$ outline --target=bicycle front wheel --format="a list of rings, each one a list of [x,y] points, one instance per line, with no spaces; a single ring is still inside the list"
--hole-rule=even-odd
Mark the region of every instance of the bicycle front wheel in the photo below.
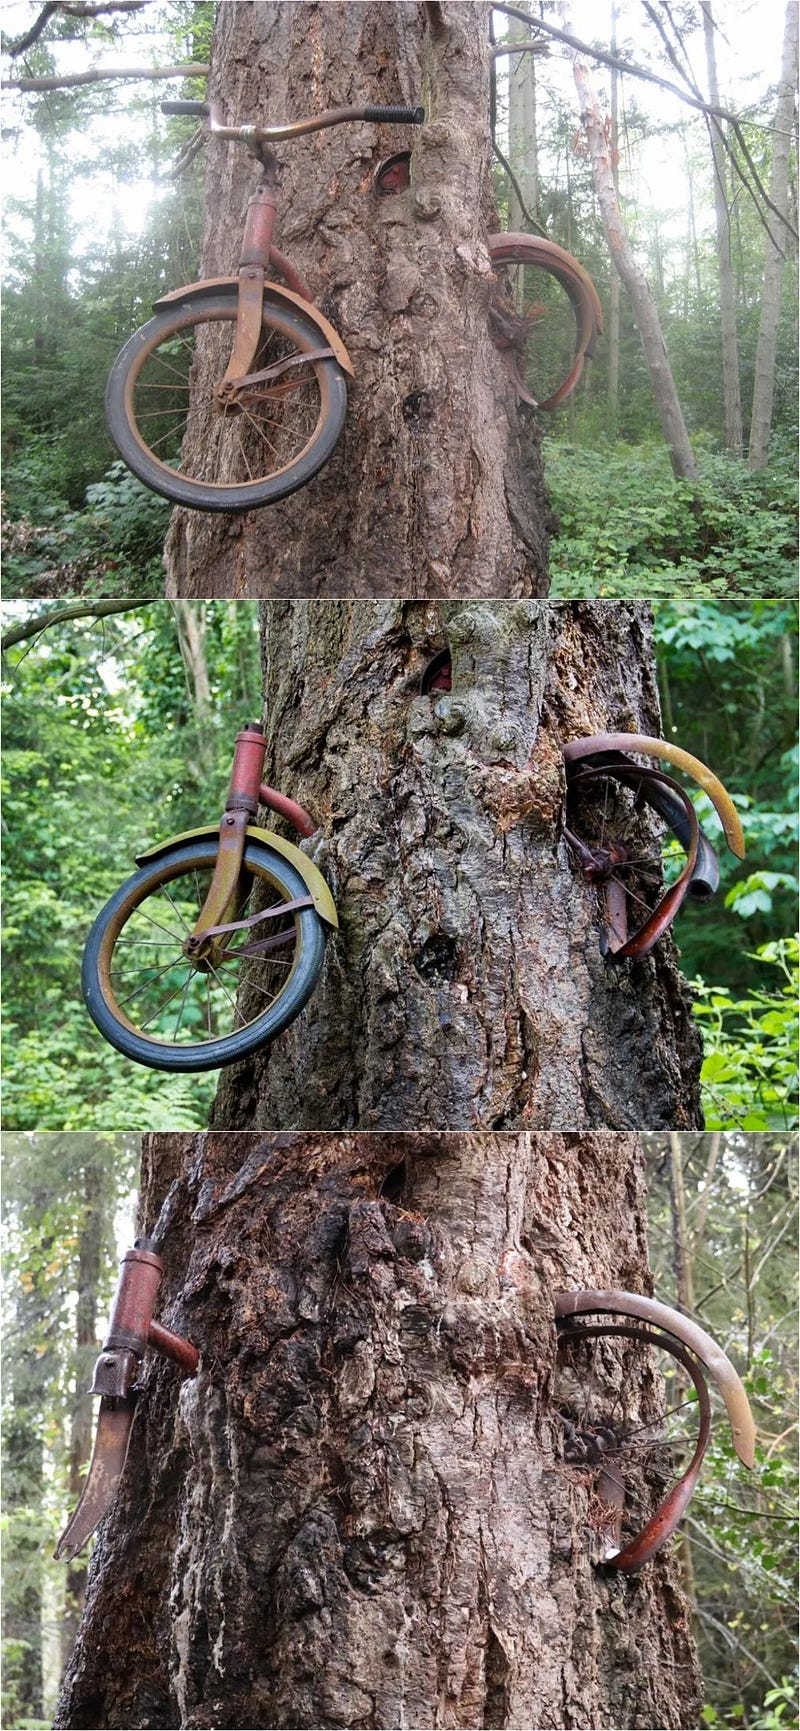
[[[264,292],[262,339],[251,367],[252,375],[286,362],[281,371],[240,391],[233,402],[224,403],[215,390],[225,375],[235,336],[237,293],[214,291],[163,309],[127,341],[113,365],[106,390],[106,416],[109,433],[124,461],[147,486],[176,503],[208,511],[240,511],[274,502],[307,484],[330,457],[344,426],[347,396],[344,373],[334,358],[302,361],[322,346],[319,328],[299,310]]]
[[[307,886],[292,864],[263,843],[247,842],[243,863],[235,920],[245,920],[255,911],[273,907],[274,917],[225,935],[212,962],[191,962],[182,950],[205,899],[217,857],[218,839],[213,836],[173,846],[124,883],[97,917],[88,938],[83,958],[82,989],[88,1011],[103,1036],[128,1058],[149,1067],[175,1072],[205,1071],[238,1061],[274,1039],[301,1011],[315,987],[324,959],[326,929],[313,906],[282,913],[281,905],[308,896]]]

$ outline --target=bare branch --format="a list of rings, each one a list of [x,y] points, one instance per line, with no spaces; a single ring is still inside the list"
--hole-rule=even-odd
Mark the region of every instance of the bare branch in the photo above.
[[[625,58],[595,47],[538,17],[534,19],[518,7],[496,0],[496,10],[520,19],[529,25],[572,48],[575,52],[599,63],[616,68],[626,74],[654,83],[676,95],[680,100],[698,111],[719,121],[727,122],[735,136],[754,183],[764,203],[779,219],[785,228],[797,239],[797,231],[784,214],[774,205],[762,183],[738,119],[731,111],[707,102],[660,75]],[[752,198],[753,192],[734,155],[731,151],[731,160],[741,180]],[[537,44],[502,45],[515,53],[527,49],[534,50]],[[500,44],[495,51],[500,52]]]
[[[0,651],[4,652],[13,646],[25,640],[38,635],[52,625],[84,617],[99,618],[116,613],[134,610],[142,604],[140,600],[129,598],[79,603],[50,610],[9,629],[0,640]]]
[[[49,0],[25,35],[15,42],[3,44],[4,50],[12,59],[23,53],[39,39],[51,17],[58,12],[71,17],[95,17],[105,12],[119,11],[128,12],[142,9],[149,0],[74,0],[68,4],[63,0]]]
[[[133,68],[102,69],[94,68],[81,73],[38,77],[23,77],[1,81],[0,88],[27,91],[39,91],[93,84],[101,81],[154,80],[177,77],[207,77],[211,69],[208,64],[192,63],[158,68],[137,67]]]

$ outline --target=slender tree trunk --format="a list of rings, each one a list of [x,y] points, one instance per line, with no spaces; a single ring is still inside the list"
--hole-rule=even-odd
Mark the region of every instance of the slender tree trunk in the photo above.
[[[789,244],[788,230],[781,229],[778,219],[771,215],[775,240],[765,234],[765,262],[750,430],[748,459],[750,470],[759,471],[767,465],[774,396],[778,327],[785,251]],[[787,0],[779,91],[775,121],[770,192],[772,203],[788,217],[789,211],[789,167],[798,65],[798,14],[796,0]]]
[[[725,447],[734,456],[741,456],[743,440],[736,315],[736,296],[731,249],[731,227],[727,188],[726,156],[722,139],[713,122],[709,122],[714,178],[714,193],[718,265],[722,346]],[[720,102],[715,43],[715,24],[710,0],[701,0],[710,103],[718,107]]]
[[[509,229],[515,231],[527,229],[528,223],[525,211],[535,214],[538,208],[538,163],[536,123],[535,55],[525,53],[509,56],[509,159],[520,187],[525,207],[524,212],[513,184],[509,191]],[[509,36],[511,40],[530,40],[530,30],[521,20],[512,18],[509,22]],[[530,0],[523,0],[522,10],[530,12]]]
[[[98,1545],[83,1626],[56,1718],[57,1731],[72,1727],[382,1727],[683,1727],[699,1722],[696,1659],[674,1558],[664,1554],[634,1581],[596,1568],[591,1476],[561,1460],[562,1428],[553,1395],[555,1290],[589,1284],[647,1287],[641,1146],[635,1136],[483,1135],[235,1137],[212,1134],[147,1138],[142,1227],[154,1221],[171,1180],[186,1175],[167,1242],[163,1314],[201,1346],[199,1377],[180,1386],[175,1368],[152,1361],[146,1370],[125,1478]],[[612,1349],[616,1394],[632,1423],[656,1397],[639,1355]]]
[[[564,792],[561,744],[573,736],[623,726],[658,733],[659,717],[649,610],[645,603],[314,603],[265,605],[262,625],[269,783],[293,793],[318,817],[325,839],[309,845],[335,891],[342,933],[329,943],[325,972],[306,1010],[272,1048],[223,1073],[215,1108],[215,1127],[406,1128],[688,1127],[701,1123],[698,1089],[699,1041],[669,940],[645,961],[619,969],[600,955],[597,891],[578,872],[561,837]],[[419,695],[420,677],[431,656],[446,645],[452,656],[452,690]]]
[[[573,71],[581,105],[581,117],[592,163],[596,191],[613,263],[630,297],[651,379],[654,396],[664,438],[669,448],[672,466],[677,478],[696,479],[697,468],[671,370],[665,342],[652,292],[634,257],[626,234],[616,193],[608,143],[586,63],[576,55],[573,61]]]
[[[694,1310],[693,1257],[690,1232],[688,1226],[683,1168],[682,1139],[677,1133],[671,1132],[669,1140],[670,1195],[673,1235],[673,1246],[678,1306],[689,1314]]]
[[[107,1223],[105,1218],[106,1184],[102,1167],[89,1159],[84,1178],[84,1212],[78,1251],[78,1280],[75,1322],[76,1366],[76,1402],[71,1421],[68,1478],[69,1500],[74,1507],[82,1490],[85,1470],[91,1454],[95,1416],[95,1404],[88,1392],[92,1363],[97,1351],[97,1298],[103,1269]],[[72,1651],[84,1603],[87,1573],[86,1555],[80,1555],[67,1567],[61,1632],[62,1669],[66,1666]]]
[[[345,103],[424,103],[428,118],[424,128],[353,125],[311,135],[281,148],[283,171],[279,243],[310,281],[317,303],[341,333],[355,368],[345,431],[331,460],[307,489],[276,506],[228,518],[176,511],[167,544],[168,592],[181,595],[528,595],[547,593],[547,515],[536,421],[518,402],[490,330],[489,313],[495,286],[485,238],[497,225],[490,180],[488,6],[483,0],[447,0],[427,8],[407,0],[340,5],[222,0],[215,34],[210,91],[231,115],[289,117]],[[209,146],[203,274],[214,276],[235,268],[246,200],[257,172],[241,148]],[[374,191],[373,172],[386,154],[412,146],[411,185],[393,197]]]
[[[617,270],[612,270],[610,280],[607,362],[607,411],[609,436],[614,440],[618,437],[619,417],[620,302],[620,279]],[[616,67],[611,68],[611,164],[615,191],[618,196],[618,162],[619,154],[618,131],[618,73]],[[617,7],[612,2],[611,13],[611,51],[615,54],[617,45]]]

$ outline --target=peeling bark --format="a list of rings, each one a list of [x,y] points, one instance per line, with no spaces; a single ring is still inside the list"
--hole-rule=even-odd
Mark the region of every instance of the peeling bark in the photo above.
[[[323,978],[303,1014],[272,1047],[223,1073],[212,1120],[216,1128],[650,1128],[698,1126],[700,1044],[670,938],[641,963],[611,964],[601,956],[597,892],[577,871],[561,835],[565,786],[560,746],[570,737],[612,729],[657,733],[660,726],[649,611],[645,603],[528,603],[273,603],[264,608],[263,642],[269,784],[288,789],[318,818],[324,837],[308,844],[335,891],[342,932],[330,941]],[[429,658],[446,644],[452,656],[452,691],[419,695],[420,676]]]
[[[142,1226],[153,1221],[172,1178],[186,1181],[166,1244],[164,1319],[190,1334],[202,1350],[200,1373],[179,1389],[174,1367],[149,1363],[121,1493],[101,1535],[91,1572],[87,1611],[55,1727],[381,1727],[679,1727],[697,1724],[698,1669],[674,1558],[665,1554],[634,1579],[595,1568],[588,1475],[564,1467],[551,1393],[555,1346],[553,1292],[564,1285],[647,1286],[641,1147],[636,1136],[422,1135],[261,1138],[206,1134],[146,1138]],[[658,1399],[648,1371],[628,1356],[620,1385],[631,1415]]]
[[[219,99],[227,117],[284,119],[342,103],[424,103],[428,119],[422,129],[352,125],[312,135],[281,148],[283,167],[279,244],[310,281],[316,303],[340,332],[355,367],[345,432],[330,462],[303,492],[266,509],[223,518],[176,510],[167,543],[168,592],[177,595],[527,595],[547,593],[547,509],[537,426],[516,395],[488,329],[493,278],[485,236],[497,227],[490,180],[488,4],[447,2],[435,10],[410,3],[306,4],[222,0],[215,33],[209,94]],[[240,148],[209,144],[203,272],[210,277],[236,268],[244,207],[258,172]],[[372,174],[384,155],[412,145],[411,188],[395,196],[376,196]]]

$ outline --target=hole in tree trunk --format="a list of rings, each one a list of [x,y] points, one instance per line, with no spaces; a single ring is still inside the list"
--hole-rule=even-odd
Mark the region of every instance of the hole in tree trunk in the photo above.
[[[396,1205],[402,1201],[407,1177],[407,1168],[405,1160],[391,1167],[380,1186],[379,1196]]]

